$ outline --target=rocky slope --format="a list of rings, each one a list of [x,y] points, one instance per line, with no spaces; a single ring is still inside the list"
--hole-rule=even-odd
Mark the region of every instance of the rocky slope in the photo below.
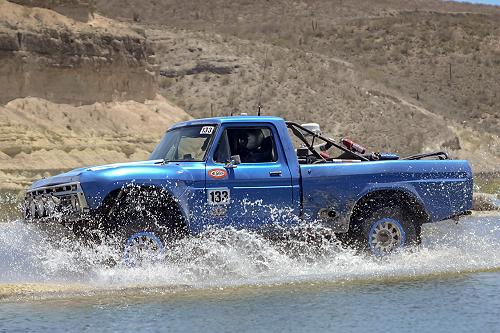
[[[211,1],[159,0],[148,2],[133,0],[0,0],[0,106],[0,138],[0,186],[21,187],[34,178],[76,166],[144,158],[170,122],[189,118],[177,105],[194,117],[256,112],[258,102],[263,105],[263,113],[281,116],[291,120],[320,123],[325,133],[332,137],[349,136],[375,151],[394,151],[404,155],[431,150],[447,150],[453,157],[470,159],[477,172],[498,172],[500,167],[500,9],[495,7],[426,0],[403,1],[393,0],[364,1],[360,0],[277,1],[215,0]],[[159,92],[166,100],[155,96]]]
[[[140,103],[134,101],[120,102],[101,102],[76,107],[68,104],[56,104],[43,99],[33,97],[13,100],[0,108],[0,188],[22,188],[28,185],[33,179],[85,165],[93,165],[146,159],[165,130],[173,123],[191,118],[182,110],[159,97]]]
[[[364,1],[360,0],[276,1],[215,0],[210,2],[161,0],[146,4],[136,0],[116,1],[97,0],[97,10],[106,15],[128,21],[134,18],[142,23],[154,46],[159,66],[163,74],[159,82],[162,94],[182,106],[193,116],[244,112],[255,113],[259,99],[266,113],[304,122],[318,121],[327,133],[334,137],[349,135],[373,150],[395,151],[405,155],[427,150],[446,149],[454,157],[471,159],[476,171],[498,171],[500,163],[500,20],[500,7],[475,5],[429,0],[402,1],[390,0]]]
[[[164,132],[172,123],[189,119],[189,115],[157,94],[158,88],[155,75],[155,63],[153,51],[143,31],[128,24],[108,19],[93,12],[92,1],[78,0],[16,0],[17,4],[0,0],[0,188],[24,188],[35,178],[84,165],[91,165],[148,158],[148,154]]]
[[[86,22],[93,18],[95,13],[95,0],[9,0],[10,2],[15,3],[29,7],[36,7],[49,9],[68,17],[78,21]]]
[[[55,102],[88,104],[96,101],[133,100],[141,101],[154,98],[156,91],[156,84],[153,71],[152,52],[143,33],[131,29],[125,25],[98,15],[91,17],[85,22],[74,20],[49,9],[27,7],[0,0],[0,103],[4,103],[15,98],[29,96],[41,97]]]

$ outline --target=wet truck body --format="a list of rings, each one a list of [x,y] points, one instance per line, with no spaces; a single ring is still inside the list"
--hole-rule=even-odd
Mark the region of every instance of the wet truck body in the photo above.
[[[167,242],[170,234],[196,235],[210,226],[243,228],[253,230],[263,230],[275,225],[290,227],[307,222],[321,225],[331,230],[348,243],[359,244],[375,253],[389,252],[395,248],[420,241],[421,224],[454,218],[468,213],[472,205],[472,174],[468,161],[448,159],[445,153],[417,155],[404,159],[392,154],[363,154],[301,126],[276,117],[238,116],[194,120],[172,125],[147,161],[82,168],[34,182],[27,192],[23,214],[28,223],[68,225],[75,230],[96,229],[123,235],[124,242],[137,234],[155,236],[158,241]],[[333,156],[326,148],[338,150],[339,156]]]

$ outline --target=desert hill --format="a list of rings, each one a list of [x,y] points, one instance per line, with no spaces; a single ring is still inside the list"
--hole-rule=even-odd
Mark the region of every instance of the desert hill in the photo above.
[[[143,104],[135,101],[113,102],[99,102],[89,105],[75,106],[67,104],[58,104],[42,99],[32,97],[12,100],[0,109],[0,181],[3,188],[18,188],[27,186],[34,179],[84,165],[95,165],[121,161],[146,159],[154,146],[165,130],[173,123],[189,119],[189,115],[177,107],[170,104],[161,95],[153,100],[147,100]]]
[[[357,139],[374,150],[396,151],[404,155],[424,150],[445,149],[455,157],[471,159],[476,171],[495,171],[500,163],[500,7],[428,0],[408,1],[382,0],[376,1],[346,0],[292,1],[239,0],[233,1],[219,0],[210,2],[161,0],[146,4],[138,1],[98,1],[95,6],[102,14],[125,21],[139,21],[153,43],[160,70],[165,76],[159,80],[162,94],[182,106],[194,117],[243,112],[255,113],[262,85],[261,103],[267,113],[305,122],[313,121],[321,123],[326,132],[335,137],[347,135]]]
[[[262,103],[264,113],[302,122],[318,122],[330,137],[349,136],[375,151],[393,151],[405,155],[431,150],[447,150],[453,157],[470,159],[476,172],[499,172],[500,161],[500,7],[427,0],[402,1],[320,0],[312,1],[223,0],[203,1],[157,0],[149,2],[134,0],[18,0],[0,2],[0,183],[21,188],[34,178],[78,166],[144,158],[171,122],[189,118],[256,112],[257,104]]]
[[[139,28],[104,17],[94,12],[90,1],[25,1],[17,0],[18,4],[0,0],[0,188],[25,188],[33,179],[80,166],[144,159],[167,128],[173,123],[191,118],[184,111],[158,95],[154,54],[143,31]]]
[[[96,101],[127,100],[131,99],[141,101],[154,98],[156,91],[156,82],[154,76],[154,64],[150,60],[152,52],[145,37],[141,31],[135,31],[125,24],[94,14],[86,22],[78,21],[48,9],[19,5],[0,0],[0,103],[5,103],[15,98],[31,96],[44,98],[55,102],[88,104]]]

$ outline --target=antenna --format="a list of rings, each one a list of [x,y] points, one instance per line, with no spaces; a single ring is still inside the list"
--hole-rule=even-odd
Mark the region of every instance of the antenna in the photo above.
[[[262,107],[261,103],[263,87],[264,82],[265,74],[267,67],[267,60],[268,48],[266,48],[265,55],[264,64],[262,74],[261,83],[259,91],[257,107],[258,109],[258,116],[260,116]]]

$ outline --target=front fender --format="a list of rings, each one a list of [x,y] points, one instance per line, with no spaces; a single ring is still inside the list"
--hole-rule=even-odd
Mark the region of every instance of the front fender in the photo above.
[[[200,186],[204,188],[204,179],[196,180],[192,172],[176,165],[168,166],[162,165],[144,166],[129,168],[120,168],[89,170],[80,175],[80,183],[90,209],[96,210],[100,208],[111,193],[115,193],[130,186],[148,187],[157,188],[168,193],[178,203],[185,218],[189,215],[189,199],[192,195],[194,189]]]

